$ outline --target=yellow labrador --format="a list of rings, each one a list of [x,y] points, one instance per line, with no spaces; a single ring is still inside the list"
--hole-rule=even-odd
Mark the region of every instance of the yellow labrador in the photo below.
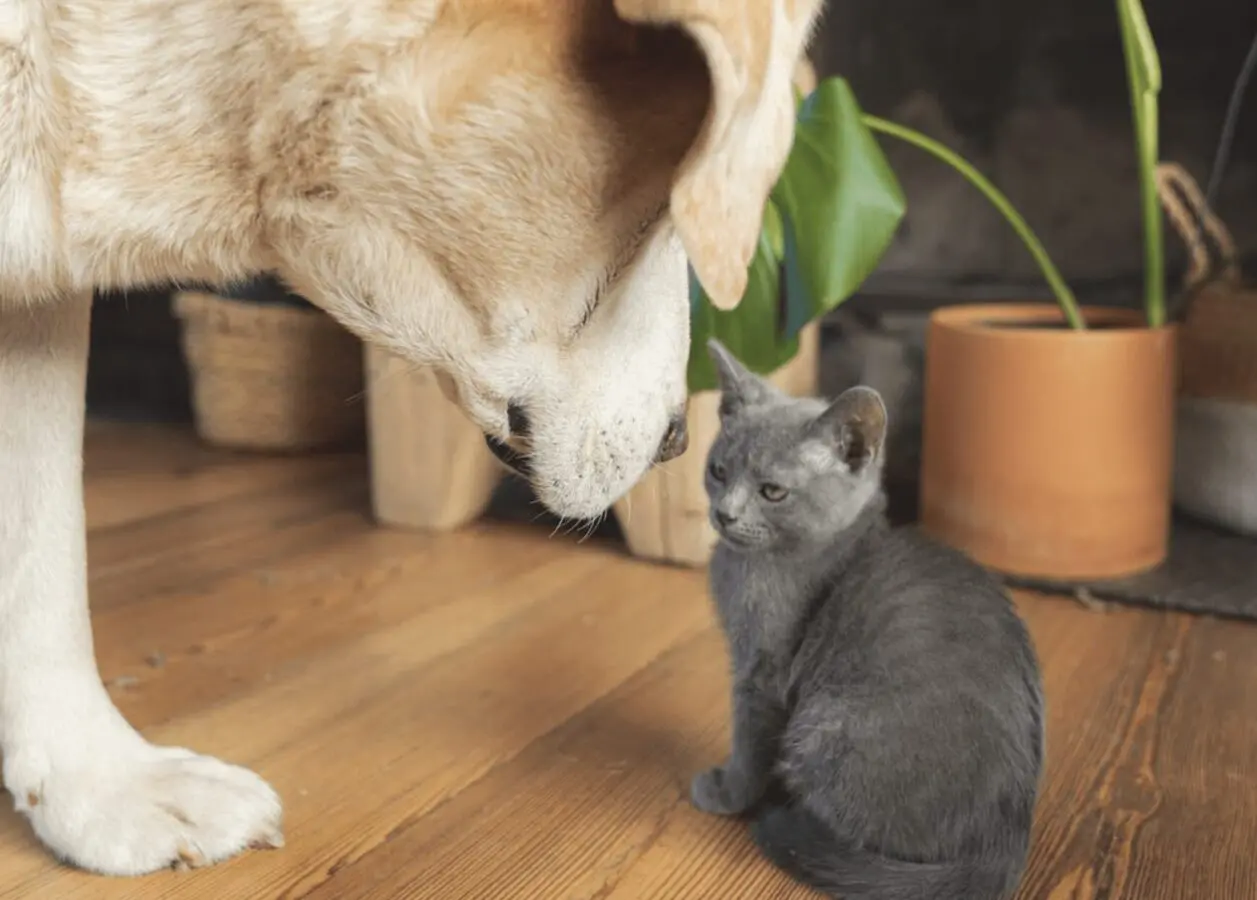
[[[150,745],[115,710],[97,675],[87,608],[81,468],[83,397],[91,289],[176,280],[221,281],[272,269],[359,336],[445,372],[453,395],[505,456],[522,460],[542,501],[563,516],[586,516],[606,508],[656,460],[681,450],[688,342],[686,255],[720,304],[731,307],[742,290],[765,196],[785,160],[792,134],[791,79],[821,0],[0,0],[0,718],[5,784],[43,842],[59,857],[90,870],[121,875],[221,860],[252,844],[279,844],[281,805],[273,790],[253,773],[185,750]]]

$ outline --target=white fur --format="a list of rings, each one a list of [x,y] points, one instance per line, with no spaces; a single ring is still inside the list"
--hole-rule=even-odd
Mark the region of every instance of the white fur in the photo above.
[[[273,790],[254,773],[179,749],[154,747],[143,740],[117,712],[97,675],[88,613],[81,471],[82,428],[90,295],[0,313],[0,587],[0,743],[4,758],[4,783],[42,841],[58,856],[82,867],[113,874],[137,874],[177,863],[196,865],[223,859],[252,844],[279,845],[281,806]]]

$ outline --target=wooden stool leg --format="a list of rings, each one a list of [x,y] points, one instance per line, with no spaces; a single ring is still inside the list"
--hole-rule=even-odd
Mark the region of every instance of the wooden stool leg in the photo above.
[[[411,364],[375,347],[366,350],[367,405],[373,511],[378,521],[388,525],[427,530],[452,530],[471,522],[482,514],[503,474],[500,465],[486,447],[482,434],[441,391],[434,373]]]
[[[653,469],[622,499],[615,504],[614,511],[631,554],[638,557],[688,566],[706,565],[717,537],[708,520],[708,503],[704,486],[706,458],[719,430],[719,394],[714,390],[691,395],[688,409],[689,448],[683,456]],[[814,395],[818,385],[819,324],[813,323],[801,331],[799,351],[793,359],[769,377],[782,390],[796,396]]]

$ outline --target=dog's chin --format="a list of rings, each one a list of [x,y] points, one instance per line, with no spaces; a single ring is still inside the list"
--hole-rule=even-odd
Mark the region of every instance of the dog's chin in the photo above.
[[[612,484],[586,478],[575,477],[561,478],[548,475],[538,468],[532,471],[530,481],[533,491],[540,503],[557,516],[567,520],[593,520],[606,513],[634,484],[636,480],[618,484]]]

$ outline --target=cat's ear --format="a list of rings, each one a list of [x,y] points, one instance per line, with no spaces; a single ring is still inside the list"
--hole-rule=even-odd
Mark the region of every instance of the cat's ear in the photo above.
[[[860,472],[881,457],[887,431],[887,412],[881,395],[870,387],[858,386],[846,390],[820,414],[811,426],[811,436],[824,442],[851,473]]]
[[[770,398],[773,390],[769,384],[742,365],[724,345],[715,338],[710,338],[707,343],[708,351],[715,366],[719,380],[721,393],[719,412],[721,418],[735,415],[746,407],[762,402]]]

